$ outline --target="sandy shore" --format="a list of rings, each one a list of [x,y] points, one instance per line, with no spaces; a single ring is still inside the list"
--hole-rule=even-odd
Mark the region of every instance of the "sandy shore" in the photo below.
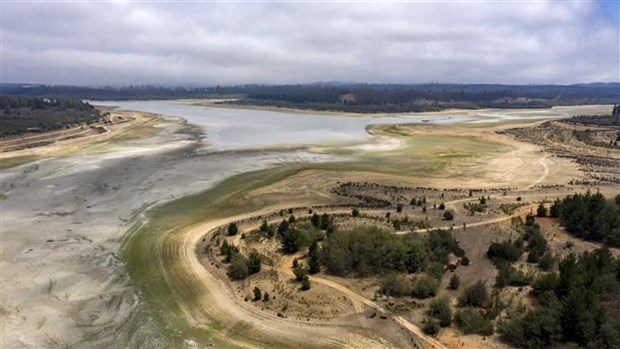
[[[257,110],[303,114],[324,115],[332,115],[371,118],[378,118],[392,116],[418,116],[422,115],[431,117],[436,116],[443,116],[457,114],[472,117],[480,117],[480,122],[484,122],[486,118],[480,116],[505,113],[512,111],[518,111],[531,114],[554,112],[566,113],[571,115],[607,113],[611,110],[612,105],[589,105],[567,106],[555,106],[550,108],[522,109],[500,109],[492,108],[470,109],[462,109],[452,108],[439,111],[419,112],[370,113],[359,113],[335,111],[304,109],[285,107],[266,106],[222,103],[222,100],[198,99],[182,100],[189,104],[217,108],[236,109]]]

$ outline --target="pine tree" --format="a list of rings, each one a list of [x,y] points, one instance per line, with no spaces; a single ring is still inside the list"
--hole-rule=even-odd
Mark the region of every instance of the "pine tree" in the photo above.
[[[318,255],[318,245],[316,241],[314,241],[310,247],[309,250],[308,254],[309,258],[308,265],[308,270],[310,274],[314,274],[320,272],[320,267]]]

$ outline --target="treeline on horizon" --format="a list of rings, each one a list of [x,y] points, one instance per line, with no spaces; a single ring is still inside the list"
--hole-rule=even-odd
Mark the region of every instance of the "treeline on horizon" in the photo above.
[[[614,104],[620,102],[620,83],[608,83],[565,85],[510,85],[488,84],[346,84],[330,83],[328,84],[282,85],[252,85],[201,87],[177,87],[131,86],[118,88],[110,87],[92,87],[6,84],[2,85],[0,94],[51,98],[68,97],[95,100],[123,100],[223,98],[236,99],[225,103],[249,105],[356,112],[405,112],[434,111],[452,108],[543,108],[558,105],[593,104]]]
[[[20,135],[27,132],[37,132],[55,130],[82,124],[89,124],[94,122],[101,118],[100,113],[91,105],[80,100],[72,98],[42,98],[19,96],[0,96],[0,122],[2,126],[0,129],[0,137],[16,135]]]

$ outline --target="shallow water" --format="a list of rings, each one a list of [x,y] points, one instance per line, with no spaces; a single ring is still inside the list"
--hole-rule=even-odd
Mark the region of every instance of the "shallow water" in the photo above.
[[[140,111],[170,116],[182,117],[192,124],[202,127],[207,135],[204,141],[211,150],[228,150],[260,147],[310,145],[320,144],[324,142],[359,142],[368,140],[369,136],[365,129],[368,125],[381,123],[386,124],[421,122],[426,119],[430,123],[441,123],[463,121],[468,117],[464,115],[440,115],[422,114],[386,117],[355,117],[339,115],[333,115],[242,109],[220,108],[192,105],[185,101],[97,101],[92,103],[98,105],[117,106],[121,109]]]

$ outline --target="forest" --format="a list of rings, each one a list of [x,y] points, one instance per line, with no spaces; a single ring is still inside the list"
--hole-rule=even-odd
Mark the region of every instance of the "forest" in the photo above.
[[[596,241],[600,241],[612,246],[620,246],[620,194],[616,196],[613,200],[606,199],[602,194],[598,193],[593,194],[589,191],[584,194],[575,194],[554,202],[550,209],[550,216],[558,218],[568,232],[580,238]]]
[[[559,105],[592,104],[611,104],[620,102],[620,88],[616,83],[599,84],[551,85],[443,84],[372,84],[349,83],[319,83],[302,85],[250,85],[203,87],[162,87],[152,86],[102,87],[95,88],[91,87],[7,84],[1,85],[0,94],[52,98],[69,97],[94,100],[135,100],[192,98],[196,99],[213,98],[227,98],[232,100],[223,103],[241,105],[264,106],[365,113],[438,111],[450,108],[543,108]]]
[[[102,117],[99,113],[92,105],[73,98],[62,98],[48,99],[32,97],[4,96],[0,96],[0,119],[2,126],[0,133],[0,137],[15,135],[20,135],[27,132],[37,132],[61,129],[66,127],[83,124],[89,124],[95,122]]]
[[[521,307],[509,311],[507,318],[499,321],[497,328],[503,339],[513,345],[525,348],[541,348],[550,347],[563,342],[577,343],[581,348],[620,348],[620,304],[617,296],[620,291],[620,260],[614,258],[607,249],[599,249],[592,252],[586,252],[578,256],[571,254],[559,261],[559,271],[539,275],[532,283],[532,292],[538,306],[528,309]]]

